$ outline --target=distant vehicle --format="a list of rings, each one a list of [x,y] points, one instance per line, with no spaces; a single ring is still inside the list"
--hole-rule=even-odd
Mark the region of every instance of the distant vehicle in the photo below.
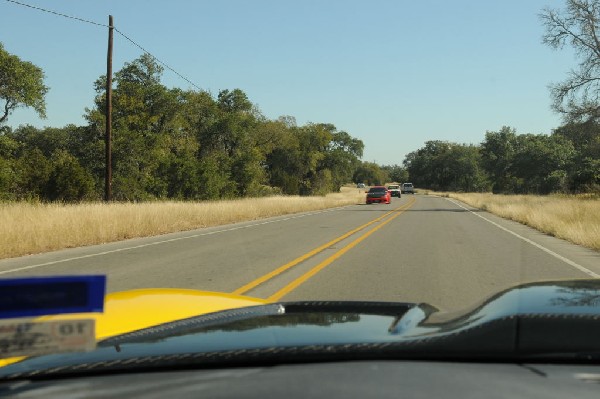
[[[366,204],[377,203],[382,203],[390,204],[391,200],[391,196],[390,193],[385,186],[374,186],[369,189],[367,193],[366,200]]]
[[[366,187],[364,183],[358,183],[357,186],[357,188],[364,188]]]
[[[390,193],[391,197],[397,196],[395,197],[401,198],[401,192],[400,185],[396,184],[392,184],[394,185],[388,185],[387,189],[391,192]]]
[[[414,194],[414,188],[412,183],[403,183],[401,186],[401,193],[407,193]]]

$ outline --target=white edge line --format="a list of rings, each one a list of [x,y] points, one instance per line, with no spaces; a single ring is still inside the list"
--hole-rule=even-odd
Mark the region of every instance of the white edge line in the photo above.
[[[480,214],[476,213],[457,202],[452,199],[446,198],[449,201],[476,216],[507,232],[556,258],[571,266],[588,275],[595,278],[600,278],[600,275],[584,267],[569,259],[564,257],[549,249],[539,244],[508,229],[493,221],[488,219]]]
[[[178,241],[205,236],[233,231],[251,227],[255,227],[273,223],[276,223],[324,213],[342,209],[348,206],[342,206],[298,215],[290,216],[274,220],[260,222],[244,226],[237,226],[226,229],[180,237],[143,244],[122,248],[69,258],[37,264],[1,271],[0,270],[0,275],[26,270],[72,261],[90,258],[125,251]]]

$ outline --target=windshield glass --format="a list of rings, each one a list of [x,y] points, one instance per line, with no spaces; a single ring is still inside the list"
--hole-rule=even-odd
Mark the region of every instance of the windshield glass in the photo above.
[[[114,295],[102,311],[120,316],[95,331],[104,338],[151,325],[227,309],[295,301],[375,301],[426,304],[441,314],[457,314],[521,283],[600,278],[600,46],[595,36],[600,18],[600,1],[542,0],[471,1],[235,0],[193,2],[142,0],[87,2],[8,0],[0,3],[0,279],[64,276],[106,276],[106,295]],[[86,291],[65,290],[63,299],[82,300]],[[310,317],[310,322],[323,324],[340,318]],[[372,328],[378,328],[394,318],[382,317]],[[344,321],[362,331],[370,327]]]

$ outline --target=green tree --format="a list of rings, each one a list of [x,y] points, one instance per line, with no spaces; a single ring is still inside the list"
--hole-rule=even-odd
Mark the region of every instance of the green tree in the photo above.
[[[263,187],[267,180],[265,165],[267,152],[272,148],[272,143],[266,142],[261,125],[263,117],[250,101],[241,89],[219,91],[216,102],[207,93],[193,96],[195,112],[191,114],[188,124],[195,133],[199,145],[198,158],[200,163],[202,187],[208,191],[200,196],[214,199],[224,196],[251,196],[262,195]],[[218,178],[225,180],[217,182]]]
[[[221,90],[215,100],[208,92],[184,91],[166,88],[159,82],[162,70],[150,56],[143,56],[126,65],[114,75],[116,87],[113,92],[113,195],[116,200],[140,200],[156,198],[213,199],[263,195],[282,192],[288,194],[322,194],[339,189],[342,184],[350,180],[362,154],[363,143],[344,132],[338,132],[332,124],[309,124],[298,127],[292,117],[283,117],[273,121],[266,119],[241,89]],[[96,83],[97,95],[95,108],[87,111],[89,126],[81,131],[75,130],[82,143],[76,145],[70,140],[66,148],[80,160],[81,166],[95,177],[102,174],[90,157],[96,150],[104,129],[104,87],[105,77],[101,77]]]
[[[517,135],[515,129],[504,125],[498,132],[490,131],[486,132],[484,141],[481,144],[481,149],[482,165],[490,177],[492,184],[492,191],[495,193],[505,193],[514,192],[516,183],[516,178],[511,175],[512,166],[517,149]]]
[[[487,176],[482,167],[481,149],[473,145],[460,144],[443,141],[427,141],[424,147],[407,155],[405,163],[412,181],[416,186],[445,191],[486,191],[489,187]]]
[[[231,91],[226,89],[219,92],[218,97],[218,104],[221,109],[227,112],[233,113],[240,112],[250,112],[252,109],[252,104],[249,100],[246,94],[240,89],[235,89]]]
[[[2,130],[0,130],[0,200],[6,200],[15,199],[15,194],[14,190],[17,182],[17,175],[16,171],[17,169],[15,163],[16,154],[19,148],[19,143],[10,137]],[[7,126],[6,133],[10,131]]]
[[[16,185],[14,188],[14,194],[16,198],[23,199],[36,199],[41,200],[46,199],[47,191],[52,171],[52,165],[49,159],[43,153],[40,149],[37,148],[25,149],[15,161],[16,181]]]
[[[327,184],[331,182],[331,171],[328,173],[320,172],[325,169],[324,165],[325,157],[333,136],[332,130],[336,129],[331,125],[310,123],[293,131],[298,139],[299,147],[299,155],[296,159],[300,164],[300,195],[324,194],[333,190],[332,186]]]
[[[575,152],[573,145],[568,139],[558,135],[553,136],[527,134],[518,136],[518,143],[512,167],[512,174],[521,180],[517,191],[545,194],[555,191],[567,191],[567,171],[571,168]]]
[[[527,134],[517,135],[514,129],[504,127],[498,132],[487,132],[481,149],[482,163],[493,184],[492,191],[503,193],[523,193],[527,192],[544,194],[554,191],[568,191],[569,175],[572,171],[577,153],[571,141],[563,134],[546,135],[542,134]]]
[[[593,157],[600,158],[600,122],[592,121],[588,121],[581,123],[569,123],[559,127],[553,131],[553,134],[561,136],[571,141],[575,149],[580,153],[582,157]]]
[[[159,173],[169,161],[172,140],[170,136],[177,133],[181,128],[182,120],[179,116],[183,94],[177,89],[170,90],[160,83],[163,68],[149,55],[144,54],[115,73],[113,99],[113,197],[118,200],[138,200],[167,197],[169,190],[169,182],[165,180],[166,175]],[[87,111],[87,118],[91,126],[103,135],[105,103],[104,85],[106,78],[101,76],[96,82],[97,95],[95,108]]]
[[[40,68],[29,62],[23,61],[18,57],[7,52],[4,48],[2,43],[0,43],[0,124],[4,123],[12,112],[17,108],[22,106],[31,107],[37,112],[40,117],[45,118],[46,114],[45,102],[45,98],[48,88],[43,84],[44,76],[43,72]]]
[[[600,158],[586,157],[578,161],[578,168],[574,171],[570,177],[571,179],[571,189],[577,192],[600,192]]]
[[[575,192],[600,191],[600,124],[595,121],[587,121],[582,123],[572,123],[566,124],[554,130],[553,134],[561,136],[571,141],[576,152],[573,160],[573,164],[568,177],[570,190]]]
[[[45,171],[45,165],[54,153],[61,151],[71,154],[94,181],[94,189],[99,190],[102,185],[104,169],[104,144],[100,132],[92,126],[80,126],[70,125],[60,128],[52,128],[48,127],[39,129],[30,125],[24,125],[10,132],[5,136],[18,144],[18,149],[13,154],[16,163],[22,168],[17,171],[20,181],[18,185],[19,189],[14,193],[19,197],[28,196],[22,190],[29,191],[31,196],[45,200],[45,194],[48,190],[39,188],[46,186],[48,177]],[[97,191],[95,195],[89,195],[90,198],[101,198],[101,192]],[[36,163],[39,163],[39,170],[36,170]]]
[[[45,157],[49,157],[55,152],[59,150],[69,150],[70,131],[69,127],[61,128],[56,128],[48,127],[41,129],[35,127],[31,125],[21,125],[10,134],[10,137],[19,142],[23,151],[37,149],[41,151]],[[70,127],[75,127],[71,125]]]
[[[59,150],[52,155],[51,160],[51,169],[45,195],[50,201],[80,201],[86,199],[89,195],[93,195],[94,189],[93,179],[90,174],[83,169],[75,157],[63,150]]]
[[[266,181],[266,174],[263,166],[266,154],[257,147],[257,131],[261,114],[253,105],[242,90],[235,89],[232,91],[224,90],[219,93],[217,101],[218,110],[216,122],[213,126],[210,145],[213,151],[220,151],[226,156],[230,158],[230,166],[231,186],[236,188],[236,196],[256,196],[260,192],[260,188]]]
[[[396,182],[398,183],[409,182],[409,174],[407,169],[399,165],[385,165],[381,166],[382,170],[386,171],[389,176],[390,182]]]
[[[237,187],[231,179],[231,171],[230,159],[223,154],[218,153],[214,153],[204,157],[200,160],[199,169],[200,199],[209,200],[215,200],[225,198],[235,198]]]
[[[451,143],[446,141],[434,140],[426,142],[424,147],[408,154],[404,161],[404,165],[408,171],[414,185],[418,187],[430,188],[436,190],[441,190],[445,188],[448,181],[448,167],[443,163],[444,155],[451,149]]]
[[[355,172],[353,177],[353,181],[357,183],[364,183],[369,186],[374,185],[381,185],[386,183],[389,179],[387,174],[380,166],[375,163],[365,161],[359,166]]]
[[[296,137],[290,133],[285,143],[277,147],[267,155],[267,165],[270,185],[280,188],[284,194],[293,195],[300,195],[300,188],[303,176],[303,169],[299,147],[299,143]]]
[[[329,171],[328,175],[329,179],[324,178],[325,174],[319,179],[323,182],[329,180],[330,188],[328,191],[339,191],[342,185],[352,181],[355,172],[360,164],[360,159],[363,153],[364,145],[362,141],[352,137],[346,131],[337,131],[333,125],[330,125],[333,129],[330,143],[325,154],[321,169],[325,169]]]
[[[325,175],[319,173],[319,169],[325,169],[324,161],[326,152],[332,136],[330,131],[326,129],[324,125],[310,124],[298,127],[294,126],[286,127],[285,124],[280,123],[283,132],[278,144],[266,158],[266,163],[270,184],[281,188],[283,193],[293,195],[310,195],[325,190],[324,185],[331,181],[329,178],[324,179]]]
[[[68,152],[74,156],[80,164],[93,179],[94,183],[95,194],[89,196],[99,200],[103,198],[104,179],[105,167],[105,149],[104,138],[99,129],[92,125],[82,126],[69,125],[64,128],[68,133]]]

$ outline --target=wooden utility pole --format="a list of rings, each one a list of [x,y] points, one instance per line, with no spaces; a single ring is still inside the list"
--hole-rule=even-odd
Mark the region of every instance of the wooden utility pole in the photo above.
[[[113,42],[113,16],[109,14],[109,29],[108,42],[107,63],[106,86],[106,90],[105,141],[105,201],[112,201],[112,164],[111,147],[112,125],[112,64]]]

